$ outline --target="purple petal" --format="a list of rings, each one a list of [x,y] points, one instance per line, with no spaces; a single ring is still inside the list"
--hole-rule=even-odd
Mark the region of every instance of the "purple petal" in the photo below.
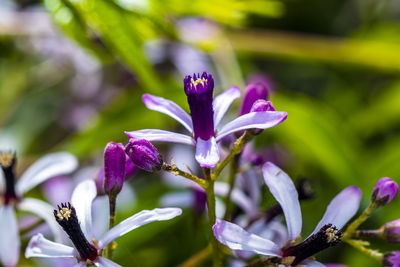
[[[218,132],[217,137],[217,142],[221,140],[224,137],[232,133],[247,129],[251,129],[255,128],[260,129],[266,129],[275,126],[279,124],[285,120],[287,116],[287,112],[271,111],[266,111],[264,112],[253,112],[240,116],[232,121],[223,126],[223,128]]]
[[[270,162],[266,162],[263,167],[263,172],[264,180],[272,194],[281,206],[285,216],[286,222],[288,229],[288,237],[289,241],[294,240],[300,235],[302,227],[302,218],[300,206],[298,198],[298,194],[294,184],[289,176],[278,167]]]
[[[144,94],[142,99],[147,108],[156,111],[163,113],[173,118],[180,123],[191,133],[193,132],[193,127],[191,118],[182,108],[172,101],[159,97],[148,94]]]
[[[67,176],[58,176],[60,177],[53,178],[46,181],[42,186],[44,195],[49,202],[54,205],[70,200],[72,191],[73,191],[74,186],[73,182],[71,178]],[[54,216],[53,219],[54,221]]]
[[[211,168],[215,167],[218,162],[220,158],[218,145],[217,145],[215,137],[211,137],[211,138],[207,140],[203,140],[200,138],[197,139],[196,150],[195,158],[200,165],[202,167]]]
[[[243,229],[239,226],[235,224],[222,220],[217,219],[213,227],[214,236],[215,236],[217,240],[231,249],[235,250],[239,250],[250,251],[259,254],[273,256],[280,256],[280,248],[273,242],[256,235],[248,232]]]
[[[133,138],[141,139],[145,139],[149,141],[158,141],[165,142],[180,143],[190,145],[195,145],[195,143],[194,139],[190,136],[172,132],[163,130],[155,129],[143,129],[145,130],[141,130],[128,132],[125,131],[125,133],[128,137]]]
[[[104,151],[104,191],[108,194],[116,194],[120,192],[122,188],[125,175],[126,156],[123,144],[119,143],[109,142],[106,147]]]
[[[320,228],[327,224],[331,224],[335,226],[340,230],[358,211],[362,195],[361,191],[358,187],[354,186],[349,186],[343,190],[334,198],[332,200],[328,206],[323,217],[314,230],[312,234],[318,232]]]
[[[99,267],[121,267],[121,265],[119,265],[116,263],[106,258],[102,257],[98,257],[98,259],[96,261],[95,265]]]
[[[0,259],[3,265],[7,267],[15,266],[18,262],[19,258],[20,246],[20,239],[18,231],[18,226],[15,214],[14,208],[10,205],[6,205],[1,207],[0,208]]]
[[[41,158],[26,170],[19,180],[16,184],[16,188],[19,195],[21,195],[34,187],[39,184],[50,178],[73,172],[77,168],[78,164],[76,158],[71,154],[64,152],[49,154]]]
[[[95,183],[93,180],[85,180],[77,185],[72,194],[71,201],[72,206],[75,208],[77,215],[79,221],[83,232],[89,240],[92,238],[91,227],[92,229],[92,216],[91,212],[92,208],[92,203],[97,194],[97,191]]]
[[[300,265],[304,265],[308,267],[323,267],[327,266],[317,261],[309,260],[305,260],[301,262]]]
[[[43,235],[39,233],[31,238],[25,252],[25,257],[28,258],[33,257],[56,258],[68,258],[75,257],[75,252],[74,248],[58,243],[46,239]]]
[[[240,97],[241,92],[239,87],[233,86],[214,98],[213,104],[214,112],[214,129],[216,129],[225,114],[230,106],[233,102],[235,100]]]
[[[139,227],[155,221],[160,221],[169,220],[181,214],[183,211],[179,208],[158,208],[151,210],[144,210],[126,219],[115,226],[103,235],[98,241],[98,248],[102,249],[115,239]]]

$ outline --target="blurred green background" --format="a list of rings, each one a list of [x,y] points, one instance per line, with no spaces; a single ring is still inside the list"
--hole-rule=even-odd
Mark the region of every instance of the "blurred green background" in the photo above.
[[[234,84],[244,89],[247,81],[256,75],[267,76],[271,81],[270,96],[277,110],[288,111],[288,118],[283,124],[266,131],[255,139],[258,148],[276,145],[286,151],[282,166],[294,179],[303,176],[310,178],[316,193],[316,199],[302,203],[304,236],[308,235],[321,217],[331,198],[347,185],[358,185],[364,192],[362,207],[367,205],[373,186],[380,177],[388,176],[400,183],[400,2],[395,0],[370,1],[364,0],[287,1],[191,0],[95,0],[3,0],[0,5],[0,149],[16,149],[23,161],[28,161],[50,151],[67,150],[78,156],[83,166],[100,162],[104,146],[110,141],[127,142],[123,131],[147,128],[173,129],[178,127],[174,121],[159,113],[147,110],[141,100],[141,95],[146,92],[172,99],[188,110],[182,86],[183,75],[206,70],[217,78],[216,94]],[[119,240],[116,261],[124,266],[176,266],[206,245],[205,218],[196,216],[189,211],[173,221],[150,225],[137,230]],[[160,176],[141,173],[130,183],[138,195],[138,203],[134,208],[118,215],[121,220],[136,210],[156,207],[160,197],[170,189],[160,182]],[[375,261],[344,244],[317,257],[323,262],[337,262],[353,266],[379,266]],[[400,215],[399,200],[397,200],[376,213],[363,227],[376,228]],[[400,250],[400,245],[372,242],[383,251]],[[167,159],[170,145],[157,144]],[[230,110],[232,119],[236,114],[239,100]],[[31,265],[35,262],[22,259],[21,265]]]

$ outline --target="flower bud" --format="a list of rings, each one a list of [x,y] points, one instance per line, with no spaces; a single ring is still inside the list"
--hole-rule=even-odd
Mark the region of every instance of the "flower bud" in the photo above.
[[[241,115],[249,113],[254,103],[258,100],[266,100],[268,95],[267,89],[266,87],[259,83],[252,83],[247,86],[245,90],[245,93],[241,109],[240,115]]]
[[[391,252],[385,253],[383,259],[383,267],[396,267],[400,265],[400,251],[393,251]]]
[[[276,111],[276,110],[273,106],[271,101],[269,101],[258,99],[260,100],[255,101],[251,108],[251,112],[255,112],[272,111]]]
[[[162,158],[158,151],[148,140],[142,139],[137,139],[131,138],[128,144],[126,145],[125,150],[126,154],[128,155],[134,164],[140,168],[150,172],[160,170],[163,163]]]
[[[379,206],[381,206],[385,205],[389,203],[394,199],[397,194],[398,190],[398,186],[396,182],[395,182],[391,179],[387,177],[384,177],[379,180],[376,184],[373,191],[372,198],[371,198],[373,202]]]
[[[108,194],[116,194],[121,191],[125,175],[125,171],[126,157],[123,144],[111,142],[107,144],[104,153],[104,191]]]
[[[399,219],[386,223],[383,227],[383,236],[386,241],[394,243],[399,243],[400,241],[400,219]]]

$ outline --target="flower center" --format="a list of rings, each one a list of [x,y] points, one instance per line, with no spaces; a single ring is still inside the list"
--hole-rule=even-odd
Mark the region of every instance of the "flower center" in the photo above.
[[[284,249],[283,253],[283,257],[287,257],[294,256],[295,258],[292,264],[293,267],[305,259],[329,247],[336,245],[340,242],[340,238],[342,237],[342,233],[334,226],[331,224],[327,224],[322,227],[318,232],[312,235],[304,241],[295,246],[287,247],[289,248]]]
[[[5,178],[5,186],[6,184],[4,195],[4,203],[5,205],[9,204],[12,200],[16,200],[17,196],[15,190],[15,179],[14,168],[16,161],[15,153],[5,152],[0,152],[0,165],[4,174]]]
[[[210,137],[214,136],[214,123],[213,118],[214,114],[213,105],[213,93],[214,83],[213,79],[211,75],[204,72],[201,76],[194,74],[193,77],[189,75],[185,77],[184,82],[184,89],[186,93],[192,119],[194,131],[194,139],[200,138],[207,141]]]
[[[83,233],[76,215],[76,211],[74,207],[69,203],[62,203],[60,208],[58,205],[58,210],[54,210],[54,215],[56,220],[63,229],[68,235],[78,252],[80,256],[83,261],[93,261],[97,259],[98,253],[96,247],[89,243]]]

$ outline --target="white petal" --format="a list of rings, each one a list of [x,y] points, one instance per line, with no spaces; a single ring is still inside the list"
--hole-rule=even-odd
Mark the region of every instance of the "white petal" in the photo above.
[[[194,196],[193,192],[177,192],[175,193],[170,193],[163,196],[160,200],[160,205],[164,207],[177,206],[175,207],[185,208],[192,207],[194,203]]]
[[[169,220],[181,214],[182,210],[179,208],[158,208],[151,210],[144,210],[132,216],[115,226],[103,235],[99,240],[98,246],[100,250],[108,244],[117,238],[139,227],[155,221],[160,221]]]
[[[85,262],[79,262],[75,264],[74,263],[73,267],[87,267],[87,263]]]
[[[16,184],[16,189],[19,195],[21,195],[34,187],[39,184],[50,178],[65,174],[71,173],[77,168],[78,164],[77,160],[72,154],[64,152],[49,154],[41,158],[26,170],[19,180]]]
[[[98,258],[95,263],[95,266],[102,267],[121,267],[121,265],[119,265],[116,263],[106,258],[102,257],[98,257]]]
[[[145,139],[149,141],[157,141],[164,142],[179,143],[193,146],[196,144],[194,140],[191,136],[181,134],[163,130],[155,129],[143,129],[145,130],[140,130],[128,132],[126,131],[125,133],[128,137],[132,138]]]
[[[147,108],[156,111],[163,113],[171,117],[180,123],[191,133],[193,132],[193,126],[191,117],[179,106],[177,104],[170,100],[148,94],[144,94],[142,99]]]
[[[278,167],[270,162],[266,162],[263,167],[263,174],[265,182],[274,197],[278,202],[281,206],[285,216],[286,222],[288,229],[288,236],[289,240],[294,240],[300,235],[302,227],[302,219],[300,206],[298,198],[298,194],[296,189],[290,177]]]
[[[18,207],[21,211],[22,210],[33,213],[45,220],[47,224],[52,232],[55,238],[56,242],[62,242],[63,238],[62,228],[58,225],[57,221],[54,218],[53,212],[54,208],[50,205],[40,200],[31,198],[25,198],[19,203]]]
[[[18,262],[19,258],[20,246],[20,239],[18,230],[18,226],[15,214],[14,208],[10,205],[7,205],[0,207],[0,259],[3,265],[7,267],[11,266],[15,266]]]
[[[315,267],[323,267],[327,266],[317,261],[309,260],[305,260],[303,261],[298,265],[300,266]]]
[[[239,226],[235,224],[222,220],[217,219],[216,223],[213,227],[214,236],[223,244],[234,250],[241,250],[254,252],[258,254],[274,256],[280,256],[280,248],[273,242],[256,235],[249,233]]]
[[[195,158],[200,165],[201,167],[212,168],[216,166],[220,158],[218,145],[217,145],[215,137],[211,137],[211,138],[207,140],[203,140],[200,138],[197,139]]]
[[[361,191],[358,187],[354,186],[349,186],[343,190],[334,198],[332,200],[328,206],[323,217],[314,230],[312,234],[316,233],[322,227],[327,224],[331,224],[335,226],[340,230],[358,211],[362,195]]]
[[[237,118],[223,126],[221,130],[217,134],[217,143],[223,138],[229,134],[247,129],[251,129],[255,128],[260,129],[266,129],[275,126],[279,124],[285,120],[287,116],[287,112],[269,111],[262,112],[252,112],[241,116]]]
[[[239,87],[233,86],[214,98],[213,102],[214,114],[214,129],[216,129],[225,114],[230,106],[233,102],[235,100],[240,97],[241,92]]]
[[[71,202],[76,211],[78,219],[80,223],[82,230],[85,235],[89,240],[92,238],[92,234],[91,230],[92,226],[92,217],[91,212],[93,199],[97,196],[97,191],[95,183],[93,180],[87,180],[78,184],[72,193]]]
[[[75,252],[74,248],[58,243],[46,239],[43,235],[39,233],[31,238],[25,252],[25,258],[35,257],[39,257],[52,258],[52,257],[59,258],[57,257],[68,258],[75,257]]]

